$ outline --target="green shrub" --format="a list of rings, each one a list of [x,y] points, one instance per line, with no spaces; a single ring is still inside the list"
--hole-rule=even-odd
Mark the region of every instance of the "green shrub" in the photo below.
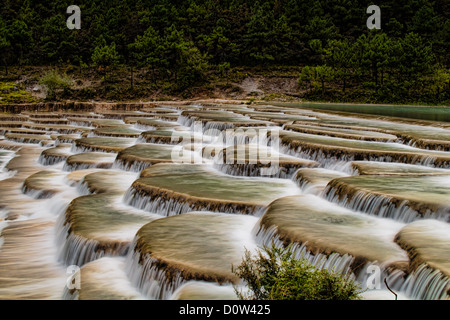
[[[47,99],[52,100],[56,99],[58,91],[63,91],[69,89],[73,84],[73,79],[66,74],[61,74],[55,70],[51,70],[42,76],[39,82],[47,91]]]
[[[241,264],[236,268],[232,269],[233,273],[242,279],[248,287],[249,291],[242,292],[235,286],[235,291],[239,298],[243,300],[354,300],[359,299],[360,287],[346,275],[341,275],[325,269],[320,270],[313,266],[305,259],[296,259],[290,247],[283,249],[279,249],[272,245],[271,249],[265,246],[263,250],[259,250],[254,258],[248,250]]]

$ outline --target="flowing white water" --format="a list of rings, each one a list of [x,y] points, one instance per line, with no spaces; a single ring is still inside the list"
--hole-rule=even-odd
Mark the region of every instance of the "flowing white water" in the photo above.
[[[151,197],[146,194],[144,194],[132,187],[124,195],[123,201],[126,204],[141,210],[158,214],[162,216],[170,216],[177,215],[193,211],[206,211],[204,212],[212,211],[233,214],[239,213],[246,214],[252,214],[259,217],[266,208],[262,206],[245,206],[241,204],[227,204],[227,203],[216,205],[218,204],[207,203],[200,205],[189,204],[189,202],[179,201],[173,198],[168,199],[164,199],[160,197]]]
[[[271,144],[279,144],[279,150],[283,153],[302,158],[316,161],[322,164],[323,168],[336,169],[343,165],[348,164],[348,162],[357,160],[387,162],[396,162],[400,163],[407,160],[410,164],[414,164],[439,168],[449,168],[450,164],[448,160],[439,161],[437,157],[442,156],[449,157],[450,153],[437,151],[427,151],[427,154],[423,154],[423,150],[398,143],[388,143],[365,141],[366,147],[370,151],[370,144],[374,144],[375,150],[379,149],[386,152],[385,156],[381,154],[373,155],[370,153],[364,154],[354,153],[353,151],[347,152],[343,151],[337,156],[335,151],[330,151],[314,146],[309,146],[297,147],[283,141],[277,137],[271,137]],[[400,153],[404,151],[410,153],[394,158],[388,153],[391,151]],[[333,140],[340,141],[346,140],[351,141],[350,139],[327,137],[331,146],[333,146]],[[352,140],[356,143],[361,142],[358,140]],[[307,137],[312,135],[305,134]],[[382,147],[390,147],[385,149]]]
[[[127,255],[127,273],[132,281],[141,291],[146,296],[151,299],[168,299],[172,297],[175,291],[179,289],[182,285],[192,281],[183,278],[182,273],[184,268],[183,263],[188,270],[191,265],[200,264],[200,268],[210,268],[220,270],[222,264],[227,265],[230,261],[221,257],[207,245],[202,243],[203,236],[215,243],[215,246],[222,241],[227,241],[217,249],[230,257],[230,251],[237,250],[243,253],[244,249],[254,252],[257,247],[255,240],[251,231],[259,220],[257,218],[246,216],[233,217],[222,213],[222,214],[199,212],[192,212],[185,215],[196,216],[202,219],[206,218],[213,218],[220,222],[225,218],[229,221],[234,221],[230,224],[216,225],[209,226],[214,230],[206,230],[201,226],[198,231],[206,234],[184,234],[185,238],[174,238],[174,242],[186,240],[193,244],[192,252],[193,256],[188,258],[189,261],[171,266],[154,258],[148,253],[140,253],[136,244],[139,239],[135,238],[132,248],[136,248]],[[202,257],[197,263],[195,252],[204,250]],[[223,259],[218,266],[212,262],[212,260]],[[202,277],[201,272],[195,273],[195,277]],[[164,222],[174,221],[167,218]],[[175,255],[175,261],[178,261]],[[207,276],[208,272],[204,274]]]
[[[334,252],[330,255],[320,254],[322,253],[314,254],[309,250],[308,251],[306,244],[293,243],[291,249],[295,257],[299,259],[302,258],[307,260],[312,265],[319,269],[324,268],[342,274],[349,274],[351,271],[350,267],[354,259],[351,255],[340,255]],[[284,243],[278,235],[278,231],[276,226],[266,229],[261,227],[257,224],[254,229],[255,238],[257,243],[262,247],[271,247],[272,245],[278,248],[282,248],[285,247]]]
[[[402,201],[398,206],[392,202],[392,198],[388,196],[374,194],[363,191],[357,191],[349,201],[346,196],[341,197],[333,187],[328,186],[322,191],[322,196],[331,202],[337,203],[341,206],[360,212],[380,217],[392,219],[406,223],[409,223],[419,219],[434,219],[449,222],[450,220],[450,214],[448,208],[444,208],[434,211],[428,210],[425,214],[420,214],[409,206],[407,200]]]
[[[154,300],[167,300],[172,296],[176,289],[186,282],[179,273],[172,275],[171,279],[167,278],[166,272],[157,266],[157,260],[146,255],[142,258],[140,253],[130,250],[130,251],[127,257],[126,266],[126,272],[132,284],[138,288],[141,293],[149,299]],[[135,248],[134,244],[130,247]]]
[[[424,264],[423,264],[407,277],[403,284],[400,286],[399,291],[417,300],[429,300],[450,299],[450,279],[444,275],[438,270],[433,269]]]
[[[84,238],[84,237],[77,235],[70,231],[70,226],[65,220],[65,216],[63,213],[59,218],[56,224],[57,236],[57,242],[59,246],[57,255],[60,262],[66,266],[75,265],[80,267],[90,262],[106,256],[125,256],[130,248],[129,243],[122,243],[113,248],[107,248],[100,242],[96,240]]]
[[[140,294],[151,299],[175,299],[179,291],[190,283],[178,273],[174,273],[169,279],[157,261],[148,255],[142,256],[135,252],[133,241],[117,247],[113,253],[107,252],[99,241],[85,238],[70,231],[69,224],[65,224],[65,212],[70,202],[79,196],[92,194],[88,184],[82,179],[78,184],[67,180],[67,170],[77,170],[92,167],[82,164],[69,168],[65,163],[65,157],[41,156],[19,177],[24,179],[35,172],[49,168],[66,174],[48,182],[62,187],[60,191],[47,199],[40,199],[39,191],[26,190],[26,194],[21,194],[21,184],[13,180],[15,184],[5,184],[2,191],[3,202],[11,204],[11,209],[0,207],[0,246],[0,273],[6,278],[12,272],[10,266],[15,265],[20,276],[25,280],[28,271],[34,280],[21,283],[9,279],[9,284],[0,289],[0,297],[29,297],[58,298],[65,287],[65,266],[71,264],[83,265],[95,273],[90,283],[92,290],[87,291],[100,296],[101,287],[114,296],[122,290],[125,296],[136,297]],[[163,130],[182,130],[203,136],[196,151],[200,154],[203,147],[219,145],[216,133],[223,132],[222,146],[255,143],[301,159],[317,160],[322,167],[352,175],[358,174],[349,162],[356,157],[344,155],[338,157],[319,150],[297,149],[280,143],[275,134],[270,138],[255,135],[235,127],[234,121],[204,120],[200,132],[196,117],[184,116],[179,112],[178,122],[168,121],[174,127]],[[421,299],[438,299],[449,298],[449,279],[440,272],[424,265],[408,275],[396,270],[389,270],[375,262],[369,262],[353,277],[364,286],[373,274],[365,271],[381,268],[380,279],[386,278],[391,288],[404,298]],[[128,190],[119,194],[113,206],[131,215],[140,215],[160,219],[167,216],[183,214],[193,210],[209,211],[210,207],[206,203],[200,207],[172,199],[165,200],[147,195],[131,187],[131,181],[118,179],[120,183],[127,184]],[[348,203],[336,199],[337,195],[332,190],[322,193],[302,185],[303,193],[311,193],[319,195],[342,206],[355,209],[361,214],[366,213],[400,221],[404,225],[420,218],[447,219],[445,213],[431,213],[420,217],[405,204],[395,208],[389,200],[358,194]],[[292,247],[296,256],[306,258],[312,265],[345,273],[350,271],[355,258],[349,255],[329,254],[314,254],[307,249],[307,244],[296,244]],[[229,236],[242,240],[242,245],[252,247],[255,241],[259,246],[272,244],[282,246],[275,227],[264,231],[256,227],[250,237],[237,233]],[[68,142],[72,144],[72,153],[99,151],[94,147],[78,146],[71,137],[43,141],[24,137],[9,144],[22,147],[33,143],[48,147]],[[94,129],[89,120],[73,120],[68,124],[80,126],[75,128],[36,125],[31,120],[27,125],[41,129],[43,134],[79,132],[79,129]],[[261,176],[260,167],[249,165],[236,166],[229,164],[215,165],[224,174],[239,176]],[[5,166],[15,156],[14,152],[0,150],[0,181],[14,177],[15,171],[7,171]],[[115,161],[114,169],[136,172],[136,176],[149,165],[143,162],[126,163]],[[274,172],[272,178],[291,179],[297,169],[289,168],[283,172],[281,166],[278,171]],[[397,143],[388,146],[408,151],[421,151],[415,146],[421,142],[405,139],[409,146],[402,146]],[[128,238],[137,230],[110,230],[109,237],[114,238]],[[437,166],[432,152],[428,157],[416,158],[413,162],[429,166]],[[342,117],[306,111],[305,120],[317,116],[318,121],[325,115],[328,119],[342,120]],[[227,213],[238,214],[243,213],[237,208],[224,205],[215,209]],[[369,125],[392,127],[392,123],[362,120],[357,122]],[[389,162],[395,161],[389,156],[369,156],[366,160]],[[243,110],[238,110],[233,117],[254,122]],[[230,289],[212,285],[203,288],[227,294]],[[390,294],[382,281],[379,290],[372,290],[368,296],[377,291],[380,296]],[[266,207],[253,208],[251,213],[256,217],[262,216]],[[133,126],[142,130],[159,129],[155,127],[138,124]],[[275,116],[285,116],[284,111],[270,113]],[[169,106],[164,109],[189,110],[179,107]],[[213,110],[227,110],[227,107],[213,106]],[[400,129],[411,130],[411,126],[398,125]],[[188,107],[202,110],[207,108],[200,105]],[[16,217],[13,221],[3,220],[9,216]],[[431,128],[429,132],[446,133]],[[158,115],[159,119],[174,119]],[[268,131],[281,128],[267,127]],[[140,137],[134,143],[145,141]],[[4,191],[11,186],[11,192]],[[115,282],[107,277],[117,278]],[[115,283],[108,287],[108,281]],[[90,263],[98,263],[94,268]]]
[[[388,272],[384,267],[375,262],[369,262],[362,268],[357,277],[352,272],[350,268],[355,258],[350,255],[341,255],[334,253],[327,255],[319,253],[314,254],[306,248],[306,244],[293,243],[291,249],[295,257],[305,259],[312,265],[319,269],[324,268],[342,274],[351,274],[350,278],[355,280],[363,290],[361,296],[369,299],[377,297],[377,293],[384,299],[390,297],[387,292],[388,288],[384,281],[386,281],[391,289],[402,299],[431,300],[450,299],[450,279],[437,270],[431,268],[426,265],[422,265],[410,274],[406,275],[401,270],[396,270]],[[255,234],[256,240],[260,245],[269,247],[273,245],[279,248],[283,248],[284,244],[277,234],[277,227],[272,227],[268,229],[264,229],[256,225],[255,229]],[[391,292],[390,299],[395,296]],[[380,274],[375,274],[377,269]],[[366,296],[366,291],[371,292]]]
[[[0,181],[3,180],[7,179],[13,176],[15,171],[11,171],[6,168],[10,160],[14,158],[15,154],[15,152],[10,150],[6,150],[0,149]]]
[[[69,300],[76,300],[80,299],[85,300],[142,300],[147,299],[131,283],[125,271],[125,265],[126,261],[124,257],[104,257],[87,264],[80,269],[79,285],[79,289],[70,291],[66,285],[62,299]]]
[[[5,280],[4,285],[0,290],[0,298],[11,299],[60,299],[66,278],[65,269],[56,259],[55,232],[54,228],[57,217],[63,213],[71,200],[78,195],[74,189],[67,185],[67,189],[48,199],[30,201],[31,197],[24,195],[12,195],[21,206],[14,206],[14,211],[19,210],[24,214],[10,221],[0,223],[4,224],[3,235],[3,246],[0,251],[0,271]],[[10,269],[12,264],[14,268]]]

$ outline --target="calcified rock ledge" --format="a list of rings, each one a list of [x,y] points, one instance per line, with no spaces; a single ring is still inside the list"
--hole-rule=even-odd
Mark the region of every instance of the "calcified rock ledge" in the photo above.
[[[80,118],[102,118],[105,117],[101,114],[97,114],[93,112],[80,112],[70,111],[65,113],[64,113],[67,117],[68,120]]]
[[[116,241],[100,241],[84,237],[76,234],[76,232],[71,225],[73,223],[71,215],[72,213],[70,206],[66,212],[66,219],[60,219],[61,222],[56,226],[59,231],[58,243],[60,247],[59,249],[60,253],[59,257],[60,261],[66,265],[75,265],[80,266],[105,256],[125,256],[129,250],[130,242]]]
[[[324,252],[314,252],[310,250],[309,243],[291,242],[291,240],[282,239],[277,226],[274,225],[266,229],[264,226],[259,225],[254,230],[257,243],[263,246],[269,246],[274,245],[279,248],[283,248],[290,243],[293,255],[298,259],[304,259],[319,270],[324,269],[330,270],[336,273],[348,276],[355,281],[360,284],[361,288],[365,288],[366,284],[371,281],[372,270],[381,268],[380,279],[386,279],[390,286],[398,295],[400,300],[421,299],[431,299],[433,300],[446,297],[437,290],[430,292],[427,288],[423,289],[429,283],[439,283],[437,289],[443,286],[450,285],[438,271],[428,268],[415,270],[410,275],[405,272],[407,268],[406,263],[400,265],[396,264],[386,265],[385,263],[373,262],[365,262],[365,259],[358,259],[349,254],[341,254],[337,252],[330,253]],[[380,288],[372,291],[375,295],[366,296],[366,292],[370,294],[371,290],[363,292],[360,296],[362,299],[375,300],[379,300],[394,299],[394,295],[389,291],[383,281]],[[382,292],[382,298],[379,297]]]
[[[256,120],[250,120],[234,121],[230,122],[226,121],[213,121],[205,120],[201,121],[202,125],[202,129],[204,133],[212,132],[216,131],[217,132],[224,131],[230,129],[236,129],[242,127],[246,128],[253,127],[260,127],[265,126],[269,127],[274,125],[273,123]],[[190,125],[191,129],[195,129],[195,122],[191,126]]]
[[[242,127],[266,127],[275,125],[274,123],[267,121],[262,121],[248,118],[238,114],[227,111],[210,111],[206,112],[196,111],[183,111],[178,120],[182,125],[194,129],[200,125],[203,132],[224,131],[224,130]]]
[[[46,134],[46,132],[41,130],[36,130],[24,128],[22,128],[22,123],[19,123],[19,127],[17,127],[14,125],[11,129],[10,127],[6,128],[4,127],[0,127],[0,135],[11,134],[26,134],[39,135]],[[3,124],[0,122],[1,125],[5,126],[5,124]]]
[[[48,220],[29,219],[26,220],[11,222],[1,231],[2,235],[2,242],[0,250],[0,272],[1,276],[0,299],[5,301],[18,300],[53,300],[60,299],[62,289],[65,284],[65,270],[58,264],[54,264],[54,256],[55,252],[53,239],[47,235],[53,231],[54,223]]]
[[[366,127],[361,125],[355,124],[348,124],[336,123],[331,121],[327,121],[323,119],[312,119],[314,120],[295,121],[293,125],[304,125],[308,127],[312,126],[321,128],[322,127],[326,130],[338,129],[341,130],[355,130],[364,131],[368,133],[372,133],[372,132],[391,135],[396,137],[396,134],[387,131],[381,128],[370,127]],[[287,111],[290,112],[296,112],[294,111]],[[320,115],[323,116],[324,114]]]
[[[68,144],[72,145],[72,143],[76,140],[80,139],[83,136],[79,134],[69,134],[67,135],[58,135],[55,140],[55,145],[58,146],[61,144]],[[86,134],[87,135],[83,137],[85,137],[88,135]]]
[[[126,255],[129,249],[135,233],[141,226],[153,220],[153,217],[134,214],[115,208],[114,203],[117,199],[117,195],[112,194],[99,194],[78,197],[71,202],[64,214],[59,217],[57,228],[58,232],[58,242],[60,246],[59,255],[60,260],[67,265],[76,265],[80,266],[105,256],[122,256]]]
[[[142,142],[160,144],[171,144],[176,145],[180,144],[195,143],[195,142],[202,143],[202,137],[200,136],[196,137],[196,135],[190,132],[185,132],[181,131],[181,132],[166,130],[151,130],[141,133],[140,139]]]
[[[319,163],[315,161],[300,159],[280,154],[266,146],[260,145],[235,145],[220,150],[217,155],[215,150],[213,151],[214,155],[214,167],[226,174],[238,176],[261,176],[279,178],[285,178],[290,179],[298,169],[308,167],[318,167]]]
[[[60,118],[64,115],[55,115],[55,117],[51,118],[45,118],[39,117],[31,118],[30,116],[29,120],[35,123],[42,124],[60,124],[65,125],[69,123],[70,122],[66,119],[64,119]]]
[[[125,258],[121,257],[104,257],[88,263],[81,267],[79,275],[80,288],[69,290],[65,285],[63,296],[64,300],[141,300],[145,299],[139,291],[132,286],[125,272]]]
[[[120,151],[133,145],[136,139],[126,138],[99,137],[91,137],[89,138],[84,138],[76,140],[72,151],[77,152],[96,152],[100,151],[103,152],[116,153]]]
[[[42,135],[22,134],[18,134],[8,133],[4,135],[7,140],[18,142],[21,143],[39,144],[43,141],[47,140],[51,140],[50,136],[48,135]]]
[[[292,177],[299,168],[304,166],[282,163],[277,164],[279,165],[247,164],[215,164],[214,167],[226,174],[237,176],[262,177],[267,177],[288,179]]]
[[[143,255],[135,250],[130,250],[130,252],[127,256],[127,264],[126,268],[128,277],[133,285],[138,288],[143,295],[151,299],[167,300],[171,297],[175,290],[186,282],[176,269],[169,270],[159,269],[158,260],[154,259],[148,254]],[[130,247],[135,248],[135,243]]]
[[[184,213],[192,211],[208,211],[217,212],[236,213],[253,215],[263,211],[265,206],[255,204],[236,201],[218,200],[212,199],[196,197],[188,195],[143,184],[138,179],[127,192],[124,198],[127,204],[142,210],[153,212],[166,216],[178,215]]]
[[[65,180],[69,186],[75,187],[80,184],[87,175],[93,173],[94,173],[99,171],[103,169],[93,168],[92,169],[88,169],[72,171],[68,173],[65,177]],[[83,192],[82,195],[86,195]]]
[[[120,126],[106,127],[94,129],[92,132],[93,135],[101,136],[118,137],[123,137],[136,138],[140,135],[140,131],[135,130],[130,127],[123,125]]]
[[[257,219],[249,216],[232,216],[224,214],[202,213],[186,213],[188,214],[155,220],[142,227],[137,233],[134,242],[134,253],[128,256],[130,265],[129,274],[134,281],[143,289],[144,293],[152,298],[158,298],[167,297],[185,281],[194,280],[199,280],[221,284],[226,283],[239,283],[239,278],[231,272],[232,266],[240,263],[245,250],[242,242],[246,232],[250,236],[251,230]],[[142,286],[156,286],[152,291]],[[224,228],[215,228],[221,224]],[[212,233],[211,228],[217,230]],[[253,250],[253,246],[247,249]]]
[[[302,244],[311,252],[329,255],[333,253],[338,253],[342,255],[349,254],[355,258],[350,268],[357,273],[369,262],[377,261],[386,267],[403,270],[407,270],[408,260],[406,254],[392,241],[387,240],[391,233],[392,238],[401,225],[394,223],[390,225],[380,219],[367,216],[361,216],[349,210],[340,207],[315,196],[295,196],[280,198],[271,203],[260,222],[260,229],[258,233],[276,227],[275,231],[278,238],[286,245],[292,242]],[[379,238],[377,233],[384,232],[386,236]]]
[[[136,174],[132,172],[125,172],[118,170],[101,170],[96,172],[91,173],[87,173],[79,182],[78,189],[82,194],[99,194],[103,193],[118,194],[123,195],[127,191],[129,187],[136,178]]]
[[[30,118],[41,119],[57,119],[62,118],[63,115],[60,113],[47,112],[39,111],[25,111],[21,113],[30,117]]]
[[[180,124],[176,122],[164,121],[160,119],[155,118],[154,119],[152,115],[150,118],[128,118],[124,119],[124,122],[128,124],[135,124],[135,127],[142,130],[157,130],[166,128],[167,129],[172,129],[177,128],[182,126]]]
[[[0,114],[0,121],[3,122],[20,122],[27,121],[28,119],[28,117],[24,115],[19,115],[21,114],[15,115],[10,112],[12,111],[4,111],[4,113],[8,112],[10,114]]]
[[[450,175],[450,170],[446,169],[442,169],[423,166],[399,163],[388,163],[373,161],[358,161],[356,162],[352,162],[351,165],[356,174],[361,175],[382,175],[384,176],[388,175],[403,176],[420,176],[443,175]]]
[[[47,171],[40,171],[28,177],[24,182],[22,188],[22,192],[36,199],[43,199],[50,198],[63,189],[62,183],[59,184],[53,179],[58,178],[62,179],[63,175],[57,171]]]
[[[40,116],[44,117],[48,117],[48,114],[52,112],[63,112],[71,115],[75,112],[86,113],[94,112],[112,115],[115,113],[119,115],[124,114],[124,111],[136,111],[141,110],[144,108],[153,108],[159,105],[164,105],[164,102],[110,102],[75,102],[70,101],[66,102],[53,102],[39,103],[17,104],[9,104],[0,106],[0,112],[19,113],[30,115],[36,117]],[[172,101],[167,104],[183,107],[181,106],[192,104],[188,101],[184,101],[176,102]],[[7,116],[7,119],[21,119],[20,115],[15,116]],[[35,110],[42,110],[39,112],[35,112]],[[131,114],[140,114],[134,112]],[[70,113],[66,111],[70,109]]]
[[[423,149],[441,151],[450,151],[450,142],[447,140],[430,139],[426,139],[415,137],[404,133],[398,132],[400,133],[397,133],[405,142],[406,143],[414,147]]]
[[[116,158],[115,162],[114,163],[114,167],[117,168],[121,169],[125,171],[140,172],[145,169],[149,167],[155,163],[161,163],[165,161],[157,161],[153,162],[149,161],[141,161],[126,159],[122,159]]]
[[[293,179],[294,179],[301,189],[305,191],[309,190],[309,191],[317,193],[323,190],[327,186],[330,181],[336,178],[348,176],[349,175],[338,171],[330,170],[322,168],[300,168],[296,173]]]
[[[426,121],[386,117],[376,117],[364,115],[358,115],[358,118],[350,117],[346,117],[345,121],[337,120],[333,120],[333,117],[326,116],[322,113],[321,117],[321,122],[312,121],[294,122],[297,124],[302,124],[333,128],[354,129],[378,132],[390,135],[394,135],[398,137],[402,143],[410,145],[419,148],[430,150],[449,151],[449,144],[450,132],[441,129],[448,128],[448,124],[441,122]]]
[[[337,161],[371,161],[394,162],[413,164],[419,164],[433,166],[440,168],[450,168],[450,155],[442,153],[431,153],[424,150],[423,152],[419,150],[415,151],[405,150],[397,149],[399,150],[376,150],[368,145],[363,148],[357,147],[347,147],[334,144],[333,137],[329,137],[330,141],[325,144],[313,141],[303,140],[303,137],[297,137],[282,132],[279,140],[275,139],[274,143],[279,143],[283,151],[293,155],[321,162],[328,160]],[[352,143],[349,139],[345,144]]]
[[[418,219],[425,218],[432,218],[450,222],[450,208],[447,201],[450,190],[445,186],[436,185],[432,188],[440,190],[430,191],[431,186],[425,179],[435,179],[441,177],[446,180],[445,176],[426,177],[428,176],[417,177],[399,176],[359,176],[333,179],[327,186],[323,192],[323,194],[328,200],[349,208],[369,214],[390,218],[406,222],[411,222]],[[429,194],[429,199],[424,195]]]
[[[335,128],[334,130],[331,128],[317,126],[317,127],[310,125],[307,126],[295,124],[293,125],[287,125],[283,127],[286,130],[310,134],[327,136],[334,137],[351,139],[369,141],[388,142],[392,142],[400,140],[394,135],[371,131],[363,130],[349,129],[341,129]]]
[[[287,245],[291,245],[292,252],[296,258],[301,259],[299,258],[305,259],[314,266],[320,269],[324,268],[330,270],[343,274],[349,274],[352,272],[351,267],[355,260],[353,256],[349,254],[341,254],[334,252],[330,254],[317,252],[312,252],[307,245],[307,243],[303,243],[287,240],[282,238],[278,231],[278,226],[274,225],[267,228],[259,222],[253,230],[256,242],[262,247],[266,246],[270,247],[273,245],[278,248],[285,248]]]
[[[202,210],[249,214],[257,214],[273,200],[280,196],[299,193],[300,191],[292,181],[267,178],[237,177],[226,175],[204,165],[186,164],[156,164],[143,171],[140,179],[136,180],[125,196],[125,202],[140,209],[167,215],[179,214],[184,212]],[[197,188],[192,188],[193,184]]]
[[[70,152],[72,144],[58,144],[56,147],[47,149],[43,151],[42,152],[38,160],[39,163],[45,166],[48,166],[56,164],[66,160],[73,154]]]
[[[117,109],[115,110],[111,110],[97,111],[97,113],[103,115],[105,118],[112,119],[122,120],[126,118],[131,117],[144,118],[151,117],[154,115],[151,113],[143,112],[139,110],[137,111],[128,111]]]
[[[19,116],[0,116],[0,133],[26,137],[39,136],[39,142],[27,145],[0,137],[2,147],[20,150],[7,166],[8,156],[0,156],[2,173],[9,169],[15,176],[1,175],[2,182],[0,214],[7,224],[0,254],[3,265],[2,277],[14,285],[1,289],[3,296],[54,297],[65,284],[65,266],[48,258],[60,258],[63,263],[83,265],[83,290],[77,293],[79,299],[134,299],[138,297],[164,299],[211,297],[208,290],[220,290],[226,297],[233,282],[214,268],[200,258],[207,254],[212,262],[220,261],[231,242],[243,247],[251,243],[270,245],[272,239],[279,245],[294,244],[295,252],[317,266],[352,272],[362,284],[366,284],[368,265],[381,266],[381,280],[386,276],[393,290],[411,298],[426,299],[449,299],[448,243],[441,241],[448,236],[446,217],[447,202],[437,199],[446,194],[449,152],[449,124],[324,112],[262,105],[187,104],[192,102],[168,102],[157,104],[137,103],[47,104],[41,106],[53,112],[25,112]],[[224,145],[216,149],[218,134],[224,134],[225,146],[240,144],[258,145],[278,151],[278,142],[283,146],[281,153],[291,154],[306,164],[286,161],[271,173],[262,163],[249,163],[247,156],[226,164],[214,163]],[[157,163],[170,157],[130,155],[116,161],[116,154],[143,142],[164,145],[169,149],[180,142],[201,160],[194,165]],[[310,202],[308,206],[283,207],[279,216],[260,226],[258,218],[286,195],[312,193],[323,199]],[[74,166],[63,164],[71,155],[89,151],[89,158],[95,158],[95,153],[107,152],[115,169],[93,169],[64,172],[63,168],[73,170],[97,165],[82,160]],[[185,217],[192,210],[202,211],[202,215],[221,215],[230,219],[254,219],[256,225],[229,230],[229,224],[218,222],[205,226],[203,222]],[[27,216],[40,219],[42,214],[62,211],[73,198],[68,214],[62,214],[57,226],[57,247],[52,247],[56,216],[44,215],[51,222],[44,228],[20,228],[25,221],[12,221]],[[166,228],[172,224],[155,223],[143,242],[150,249],[144,254],[134,251],[136,232],[146,224],[165,219],[180,222],[178,230]],[[349,188],[322,193],[330,181],[342,175],[360,175],[362,183],[354,185],[355,192]],[[53,281],[54,274],[39,267],[43,263],[61,267],[61,284],[46,284],[52,292],[43,290],[38,285]],[[442,205],[442,209],[431,208],[422,215],[408,205],[412,201]],[[50,257],[37,241],[28,241],[33,232],[53,249]],[[390,187],[398,181],[400,190],[372,189],[363,183],[373,179],[378,187]],[[51,166],[63,176],[53,177],[42,172],[42,164]],[[17,241],[33,251],[24,256],[14,245]],[[12,111],[33,110],[38,105],[12,106]],[[328,212],[323,207],[324,196],[333,201]],[[172,135],[182,136],[185,141],[172,141]],[[12,238],[5,234],[17,225]],[[376,214],[372,210],[389,220],[364,214]],[[301,217],[289,222],[289,214]],[[399,254],[392,259],[387,256],[394,251]],[[40,278],[34,286],[33,274]],[[401,197],[402,190],[412,197]],[[51,199],[41,200],[61,191]],[[119,138],[129,134],[133,139]],[[200,244],[196,247],[192,245],[194,239]],[[392,175],[393,181],[382,180]],[[160,129],[141,133],[149,128]]]
[[[424,220],[411,223],[402,228],[395,238],[395,240],[403,249],[407,251],[411,261],[410,266],[410,271],[416,270],[420,266],[425,264],[432,268],[440,271],[450,280],[450,226],[448,223],[432,220]]]
[[[116,157],[114,154],[98,152],[91,152],[87,153],[83,153],[72,155],[67,158],[63,168],[64,171],[71,171],[95,168],[109,169],[112,168],[114,161]]]
[[[26,128],[45,131],[50,131],[50,132],[54,131],[60,134],[83,134],[90,131],[90,129],[86,128],[79,127],[67,125],[61,125],[43,124],[27,123],[23,123],[23,127]]]
[[[170,163],[175,162],[173,154],[175,149],[174,146],[155,144],[138,144],[120,151],[117,156],[115,162],[117,166],[128,171],[140,172],[141,171],[152,165],[160,163]],[[191,152],[187,150],[179,150],[183,152],[182,159],[191,160]]]

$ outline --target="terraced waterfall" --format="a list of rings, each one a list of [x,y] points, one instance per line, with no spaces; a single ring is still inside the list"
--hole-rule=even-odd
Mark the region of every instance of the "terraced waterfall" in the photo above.
[[[450,123],[331,112],[309,108],[267,105],[166,103],[133,106],[87,104],[84,111],[23,111],[19,114],[0,114],[0,299],[237,299],[233,286],[243,286],[231,269],[241,263],[246,249],[253,251],[265,244],[294,245],[296,255],[319,267],[352,274],[364,290],[362,299],[395,299],[383,280],[402,299],[449,299],[450,293]],[[78,286],[69,286],[68,270],[80,268]],[[377,286],[372,286],[373,270],[380,270]]]

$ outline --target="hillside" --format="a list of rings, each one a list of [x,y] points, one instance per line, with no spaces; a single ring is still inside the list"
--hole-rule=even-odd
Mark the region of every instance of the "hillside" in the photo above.
[[[282,79],[268,86],[268,94],[292,93],[295,78],[299,81],[299,87],[294,94],[310,100],[347,102],[447,104],[450,100],[450,7],[447,1],[416,0],[403,2],[388,0],[379,5],[381,16],[381,29],[369,29],[366,24],[369,16],[366,11],[371,2],[364,0],[309,0],[305,1],[287,0],[235,0],[223,1],[201,0],[87,0],[80,4],[80,30],[67,28],[69,0],[57,0],[45,5],[42,1],[18,0],[3,0],[0,9],[0,58],[3,68],[2,82],[19,81],[33,81],[35,75],[43,76],[50,67],[56,68],[61,75],[67,74],[75,81],[66,92],[73,99],[128,99],[182,97],[221,93],[231,96],[250,89],[254,96],[264,89],[264,84],[273,72],[281,78],[292,78],[284,89]],[[253,81],[262,83],[262,88],[254,87]],[[46,99],[65,98],[51,95]]]

